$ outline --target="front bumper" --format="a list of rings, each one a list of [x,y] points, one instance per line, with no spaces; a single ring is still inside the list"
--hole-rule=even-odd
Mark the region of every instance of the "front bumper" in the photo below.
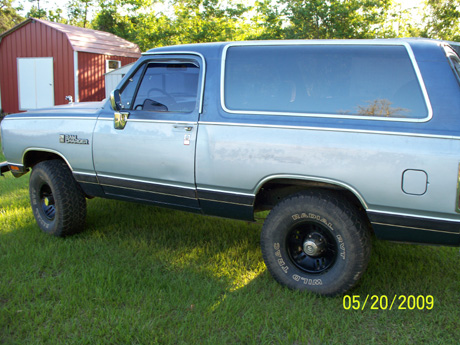
[[[9,171],[9,169],[8,162],[4,161],[6,162],[0,162],[0,175],[3,176],[3,174]]]
[[[27,173],[29,170],[24,167],[23,165],[11,164],[6,161],[4,162],[0,162],[0,173],[2,177],[4,173],[9,172],[10,170],[14,177],[19,177]]]

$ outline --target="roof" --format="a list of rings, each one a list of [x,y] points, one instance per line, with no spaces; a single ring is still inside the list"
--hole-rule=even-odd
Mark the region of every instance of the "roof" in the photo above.
[[[265,46],[269,45],[273,46],[300,45],[399,45],[410,46],[413,48],[418,47],[423,49],[430,46],[437,46],[449,42],[440,40],[424,38],[392,38],[388,39],[316,39],[312,40],[308,39],[282,40],[263,40],[241,41],[216,42],[204,43],[197,43],[157,47],[142,53],[142,55],[146,56],[154,54],[177,53],[194,52],[204,55],[208,58],[215,58],[220,59],[223,50],[233,46],[255,46],[260,45]],[[449,43],[456,49],[452,42]],[[458,47],[460,52],[460,45]]]
[[[74,51],[93,53],[108,55],[129,57],[138,58],[141,54],[139,47],[135,44],[110,33],[96,30],[87,29],[59,23],[52,22],[40,19],[32,18],[28,18],[28,19],[0,35],[0,40],[4,37],[24,26],[30,23],[37,22],[50,27],[66,35]]]

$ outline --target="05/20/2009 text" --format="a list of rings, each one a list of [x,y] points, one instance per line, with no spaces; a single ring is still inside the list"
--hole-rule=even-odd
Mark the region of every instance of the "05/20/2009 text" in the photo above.
[[[346,310],[363,310],[366,308],[373,310],[391,310],[395,309],[400,310],[431,310],[434,306],[434,297],[431,295],[423,296],[425,295],[394,295],[392,299],[385,295],[377,296],[379,295],[368,295],[364,296],[358,295],[345,295],[343,298],[343,308]]]

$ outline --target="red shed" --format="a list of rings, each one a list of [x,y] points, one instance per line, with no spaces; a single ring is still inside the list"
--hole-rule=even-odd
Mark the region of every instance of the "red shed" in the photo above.
[[[29,18],[10,30],[0,34],[0,107],[4,113],[12,113],[25,110],[69,103],[64,98],[71,95],[75,101],[99,101],[105,98],[105,85],[104,74],[112,70],[136,61],[140,56],[140,50],[137,45],[112,34],[33,18]]]

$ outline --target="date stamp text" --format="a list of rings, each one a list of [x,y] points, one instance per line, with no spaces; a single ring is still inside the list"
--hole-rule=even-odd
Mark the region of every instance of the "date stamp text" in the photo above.
[[[395,295],[391,297],[384,295],[368,295],[363,296],[359,295],[345,295],[343,298],[343,308],[346,310],[365,310],[366,308],[372,310],[431,310],[434,306],[434,297],[431,295]]]

